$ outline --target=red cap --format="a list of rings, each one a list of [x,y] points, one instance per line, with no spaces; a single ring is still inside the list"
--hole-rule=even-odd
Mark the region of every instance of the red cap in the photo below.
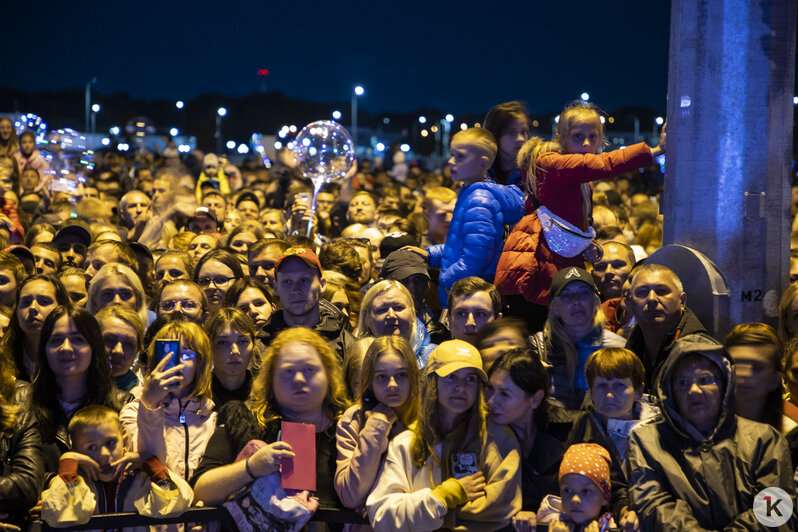
[[[322,267],[318,258],[314,251],[305,247],[290,247],[284,251],[283,255],[275,262],[275,273],[278,271],[282,263],[287,259],[293,257],[299,258],[309,266],[317,269],[321,276]]]

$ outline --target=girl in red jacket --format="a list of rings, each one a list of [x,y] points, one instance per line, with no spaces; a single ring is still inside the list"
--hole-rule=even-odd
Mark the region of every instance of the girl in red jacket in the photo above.
[[[506,242],[497,269],[495,284],[509,306],[507,314],[522,316],[534,331],[541,330],[546,318],[551,281],[558,270],[570,266],[584,267],[583,252],[591,250],[590,244],[595,233],[590,226],[592,206],[589,182],[614,177],[637,168],[649,165],[653,159],[665,152],[665,131],[663,127],[658,146],[653,149],[642,143],[598,155],[599,149],[605,145],[604,128],[598,108],[588,103],[579,101],[568,105],[559,116],[554,142],[545,142],[539,137],[531,138],[518,153],[518,165],[526,174],[529,194],[526,201],[526,215],[513,229]]]

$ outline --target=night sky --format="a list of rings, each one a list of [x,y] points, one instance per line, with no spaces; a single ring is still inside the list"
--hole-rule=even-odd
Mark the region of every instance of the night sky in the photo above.
[[[625,105],[643,105],[665,111],[670,2],[661,0],[544,2],[531,0],[511,2],[441,1],[437,0],[392,2],[332,1],[220,1],[54,2],[12,1],[4,7],[6,42],[24,43],[18,46],[6,45],[0,85],[30,91],[83,87],[91,77],[98,77],[94,90],[107,95],[123,90],[138,98],[188,99],[202,93],[215,92],[237,96],[262,90],[258,69],[269,69],[265,89],[317,102],[349,102],[353,85],[362,84],[367,91],[358,104],[367,111],[409,111],[421,108],[435,108],[455,113],[482,113],[496,103],[514,99],[526,101],[533,114],[556,110],[585,91],[606,110]]]

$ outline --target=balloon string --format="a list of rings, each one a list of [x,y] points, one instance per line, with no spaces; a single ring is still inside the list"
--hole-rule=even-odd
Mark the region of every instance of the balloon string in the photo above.
[[[324,183],[324,178],[317,178],[312,180],[314,187],[313,191],[313,195],[311,204],[310,217],[308,224],[307,235],[310,238],[312,235],[313,223],[314,217],[316,210],[316,205],[317,197]]]

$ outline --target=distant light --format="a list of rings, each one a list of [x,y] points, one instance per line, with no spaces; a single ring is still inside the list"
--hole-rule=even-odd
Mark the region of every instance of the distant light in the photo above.
[[[187,153],[189,152],[191,148],[189,145],[185,144],[178,146],[178,151],[182,153]]]
[[[453,122],[454,118],[455,117],[451,114],[447,114],[445,117],[445,120],[450,123]]]
[[[110,128],[109,133],[112,135],[118,135],[120,132],[120,128],[115,126]]]
[[[463,130],[469,129],[466,123],[461,123],[460,125],[460,129]]]
[[[580,96],[583,101],[588,101],[590,97],[590,96],[587,92],[583,92]]]
[[[175,104],[177,109],[182,109],[184,106],[184,102],[179,100],[179,101],[175,102],[177,103]]]
[[[278,141],[277,140],[274,144],[275,151],[276,150],[278,150],[282,149],[282,142]]]
[[[244,145],[243,143],[238,146],[237,151],[240,154],[246,154],[250,152],[249,148],[245,143]]]
[[[223,107],[221,107],[217,109],[217,113],[220,117],[224,117],[227,113],[227,109]]]
[[[234,149],[236,146],[236,142],[232,140],[228,140],[226,144],[227,149]]]
[[[260,76],[267,76],[269,73],[268,69],[258,69],[256,73]]]
[[[558,123],[559,122],[559,118],[560,118],[558,114],[554,119],[555,123]]]
[[[431,132],[433,132],[434,133],[438,131],[438,127],[434,125],[430,128]]]
[[[418,122],[422,124],[424,124],[427,122],[427,118],[423,115],[418,117]]]
[[[422,129],[420,133],[422,137],[427,137],[429,133],[426,129]]]
[[[614,117],[610,116],[608,119],[608,122],[611,124],[613,124],[615,121]]]
[[[178,128],[172,127],[169,132],[172,137],[178,136],[179,132]]]
[[[355,95],[360,96],[362,96],[363,95],[365,91],[363,87],[359,85],[355,87],[354,90]]]
[[[310,138],[305,137],[307,138],[302,139],[302,145],[306,147],[309,147],[311,143],[311,142]]]
[[[400,150],[403,152],[408,152],[410,151],[410,147],[409,145],[405,143],[400,146]]]
[[[382,142],[378,142],[375,147],[376,151],[383,152],[381,151],[385,151],[385,146]]]
[[[342,114],[340,111],[336,110],[334,112],[333,110],[332,116],[335,120],[339,120],[341,118]]]
[[[794,96],[793,100],[793,104],[796,105],[798,105],[798,96]]]
[[[605,122],[605,118],[604,116],[600,116],[600,121],[603,125]]]
[[[97,113],[100,111],[101,107],[99,104],[93,104],[92,107],[92,111],[96,113]]]
[[[533,120],[532,123],[533,127],[537,127],[539,126],[539,122],[537,120]]]
[[[121,143],[117,145],[117,149],[120,151],[128,151],[129,149],[129,145],[126,143]]]
[[[383,118],[383,124],[387,125],[388,124],[390,123],[390,119],[388,117],[384,117],[386,118]]]
[[[660,126],[664,124],[664,118],[660,116],[659,116],[655,118],[655,123]]]
[[[475,128],[477,128],[481,127],[480,123],[478,122],[477,121],[474,125]]]
[[[104,146],[108,146],[110,143],[110,139],[106,137],[104,138],[102,138],[101,142]]]
[[[292,133],[296,133],[297,129],[297,127],[296,125],[292,125],[289,127],[289,131]]]
[[[293,141],[289,141],[286,146],[288,149],[293,150],[294,148],[294,143]]]
[[[280,130],[278,134],[279,138],[285,138],[287,135],[288,131],[286,130]]]

